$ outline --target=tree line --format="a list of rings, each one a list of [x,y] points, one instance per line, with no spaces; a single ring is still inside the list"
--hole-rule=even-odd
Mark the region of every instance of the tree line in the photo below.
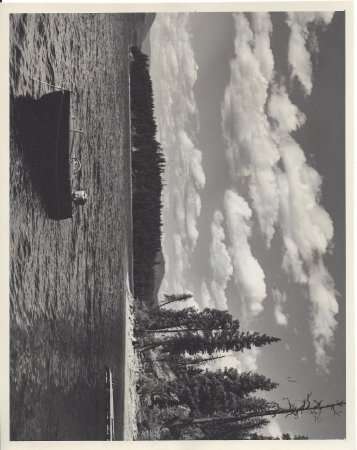
[[[251,372],[240,372],[234,368],[222,367],[215,370],[203,367],[207,362],[222,358],[231,350],[238,352],[255,347],[261,347],[279,342],[279,338],[261,333],[241,330],[239,320],[233,318],[228,311],[206,308],[201,311],[191,307],[174,310],[166,307],[172,303],[185,301],[192,296],[188,294],[171,295],[167,295],[164,302],[140,315],[140,325],[135,328],[137,350],[141,356],[145,370],[138,382],[138,390],[141,401],[141,408],[138,424],[141,438],[154,439],[270,439],[260,433],[262,428],[268,424],[271,417],[279,415],[299,417],[302,413],[313,415],[316,420],[324,409],[330,409],[335,415],[339,414],[344,402],[327,403],[310,399],[312,394],[308,394],[303,401],[295,403],[286,398],[287,406],[267,400],[262,394],[277,388],[279,384],[262,374]],[[282,439],[305,439],[305,436],[292,436],[285,434]],[[157,375],[157,364],[160,364],[161,373]],[[151,430],[156,430],[154,437]]]
[[[162,149],[156,138],[157,127],[154,117],[154,106],[152,84],[149,72],[149,58],[137,47],[131,47],[132,59],[130,66],[131,129],[132,135],[132,174],[133,194],[132,203],[133,225],[133,259],[134,281],[134,295],[144,301],[152,298],[154,287],[154,268],[156,255],[161,249],[161,211],[162,207],[161,196],[163,186],[162,175],[165,165],[165,160]]]

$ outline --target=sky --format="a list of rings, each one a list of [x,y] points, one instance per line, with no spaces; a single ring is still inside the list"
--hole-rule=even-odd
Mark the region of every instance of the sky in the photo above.
[[[240,321],[242,330],[255,330],[282,338],[281,342],[261,349],[231,354],[217,364],[263,373],[279,383],[279,388],[268,396],[280,402],[288,395],[291,400],[300,400],[310,391],[317,400],[345,400],[345,221],[344,14],[337,12],[290,12],[286,13],[202,13],[158,14],[150,31],[151,72],[159,140],[167,160],[163,198],[163,249],[166,273],[159,293],[191,292],[194,296],[189,305],[227,309]],[[276,435],[284,431],[320,439],[345,438],[345,416],[335,417],[326,411],[320,423],[315,423],[312,417],[304,417],[298,420],[274,419],[267,433]]]

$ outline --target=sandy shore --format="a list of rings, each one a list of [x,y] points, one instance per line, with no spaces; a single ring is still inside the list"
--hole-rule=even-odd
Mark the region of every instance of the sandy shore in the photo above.
[[[134,299],[130,289],[129,276],[127,276],[126,293],[126,349],[125,366],[124,409],[124,421],[123,440],[134,440],[137,434],[137,427],[136,414],[138,406],[138,397],[136,391],[136,384],[139,367],[139,361],[133,346],[133,332],[134,322],[133,305]]]

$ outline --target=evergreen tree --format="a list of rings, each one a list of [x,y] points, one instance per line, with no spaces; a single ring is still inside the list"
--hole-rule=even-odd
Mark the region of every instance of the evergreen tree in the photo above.
[[[297,418],[302,414],[307,413],[312,415],[315,419],[318,418],[323,410],[330,409],[336,416],[341,413],[337,410],[345,405],[345,401],[339,401],[332,403],[325,403],[322,401],[316,401],[312,404],[310,400],[310,393],[303,402],[299,405],[292,403],[288,400],[288,407],[284,407],[275,402],[271,403],[257,399],[256,404],[250,404],[248,408],[234,413],[222,414],[214,416],[198,417],[189,417],[183,420],[170,424],[171,428],[179,428],[187,426],[196,426],[202,428],[210,426],[225,426],[229,424],[239,423],[246,420],[263,418],[269,416],[274,417],[277,415],[293,416]]]
[[[232,315],[227,311],[215,309],[206,308],[201,312],[192,307],[177,310],[163,309],[153,315],[150,316],[151,321],[148,332],[174,333],[178,331],[192,331],[215,330],[221,330],[225,329],[234,330],[239,330],[239,321],[233,319]]]
[[[169,382],[170,389],[174,391],[182,403],[187,405],[193,412],[202,415],[217,414],[221,412],[235,412],[245,410],[256,407],[258,401],[266,407],[266,401],[261,399],[253,398],[247,399],[249,395],[254,393],[259,390],[269,391],[276,388],[278,384],[273,382],[264,376],[256,373],[247,372],[239,373],[235,368],[226,368],[214,371],[208,370],[197,373],[193,375],[190,371],[182,371],[173,381]]]
[[[170,295],[164,294],[165,300],[165,302],[152,309],[151,312],[156,311],[166,305],[176,302],[185,301],[193,297],[193,295],[191,294],[183,293],[181,294],[172,294]]]
[[[225,357],[226,355],[211,356],[207,357],[202,356],[198,356],[191,358],[184,355],[178,355],[164,354],[156,360],[168,363],[171,369],[176,373],[180,373],[186,371],[196,365],[195,372],[198,373],[202,373],[205,369],[199,369],[197,366],[205,364],[214,360],[221,359]]]
[[[191,355],[198,353],[207,353],[211,355],[216,352],[228,352],[229,350],[240,351],[254,347],[258,347],[280,341],[280,339],[256,332],[252,333],[248,332],[241,332],[234,329],[230,330],[224,329],[222,330],[205,330],[199,333],[195,332],[191,332],[179,333],[170,339],[162,340],[154,340],[148,348],[155,348],[160,346],[162,352],[168,352],[172,354],[182,354],[187,352]]]

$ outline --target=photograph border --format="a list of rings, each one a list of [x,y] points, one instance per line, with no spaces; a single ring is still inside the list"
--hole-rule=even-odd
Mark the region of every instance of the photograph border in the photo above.
[[[353,64],[354,60],[353,19],[353,2],[338,1],[334,2],[316,1],[314,2],[256,2],[228,3],[176,3],[88,4],[78,3],[74,4],[64,3],[22,4],[8,3],[0,5],[0,59],[2,63],[0,73],[1,99],[0,143],[1,147],[0,166],[0,189],[2,210],[0,216],[0,262],[1,266],[0,279],[0,286],[2,297],[0,304],[0,381],[0,396],[1,400],[0,413],[1,449],[47,449],[52,450],[74,449],[99,449],[108,445],[112,448],[156,448],[183,449],[204,447],[208,450],[216,448],[217,441],[123,441],[111,442],[75,441],[31,441],[14,442],[9,440],[9,347],[10,343],[9,332],[9,146],[9,17],[10,13],[104,13],[137,12],[218,12],[245,11],[322,11],[326,10],[345,11],[346,15],[346,98],[346,248],[346,359],[348,363],[346,367],[346,440],[269,441],[218,441],[226,449],[236,449],[238,444],[240,449],[267,449],[294,448],[302,446],[307,449],[355,449],[355,425],[356,421],[355,400],[355,338],[354,273],[354,152]]]

